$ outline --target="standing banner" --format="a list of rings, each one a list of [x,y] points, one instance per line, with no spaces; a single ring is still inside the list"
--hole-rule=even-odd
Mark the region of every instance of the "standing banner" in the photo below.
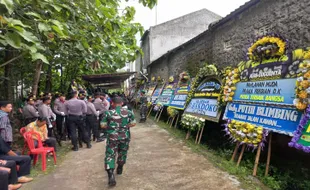
[[[176,84],[174,83],[167,83],[163,89],[161,95],[158,97],[157,102],[157,103],[162,105],[165,106],[169,106],[169,104],[174,95],[175,91]]]
[[[190,84],[185,84],[183,85],[178,87],[175,94],[171,100],[169,106],[180,110],[184,110],[185,108],[186,99],[187,99],[189,91],[190,91]]]
[[[163,84],[158,84],[153,93],[151,97],[151,101],[153,105],[156,104],[157,100],[161,93],[164,86]]]
[[[221,114],[221,112],[218,108],[218,97],[220,96],[221,88],[221,80],[216,77],[208,77],[199,85],[195,92],[194,96],[187,107],[186,108],[184,113],[200,117],[210,121],[218,122]]]

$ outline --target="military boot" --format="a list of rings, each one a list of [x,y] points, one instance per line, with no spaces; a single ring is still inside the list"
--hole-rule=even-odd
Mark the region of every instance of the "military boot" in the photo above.
[[[79,148],[83,148],[83,144],[81,140],[79,140]]]
[[[123,169],[123,165],[118,165],[117,169],[117,173],[118,175],[122,175]]]
[[[116,182],[115,177],[113,171],[114,173],[114,169],[109,169],[107,170],[109,181],[108,182],[109,186],[115,186],[116,184]]]

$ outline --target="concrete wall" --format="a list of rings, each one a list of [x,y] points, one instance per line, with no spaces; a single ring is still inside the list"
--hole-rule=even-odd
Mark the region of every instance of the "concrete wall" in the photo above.
[[[187,63],[194,64],[201,64],[202,62],[213,63],[221,67],[237,65],[241,61],[246,60],[246,52],[248,47],[256,36],[269,32],[279,33],[280,34],[289,40],[291,49],[310,46],[310,8],[306,8],[310,6],[310,0],[261,0],[260,2],[222,25],[217,27],[212,28],[189,43],[178,49],[174,52],[169,54],[165,58],[168,69],[168,75],[176,75],[185,69]],[[161,59],[154,63],[150,66],[149,70],[152,75],[160,75],[158,67],[162,67],[161,61],[165,59]]]
[[[150,62],[154,61],[166,53],[170,50],[188,41],[193,38],[207,29],[209,24],[220,19],[220,16],[211,12],[206,9],[201,10],[184,16],[150,28]]]

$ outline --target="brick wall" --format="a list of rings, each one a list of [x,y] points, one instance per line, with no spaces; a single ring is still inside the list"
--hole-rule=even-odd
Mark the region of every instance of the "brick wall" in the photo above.
[[[292,49],[301,48],[310,46],[310,8],[310,0],[261,0],[260,2],[230,20],[222,25],[211,28],[211,29],[198,37],[169,54],[165,58],[153,63],[149,68],[151,75],[160,75],[163,71],[159,68],[164,68],[164,75],[161,77],[167,77],[171,75],[177,75],[186,68],[187,63],[193,64],[210,63],[214,63],[220,67],[233,66],[246,59],[246,53],[247,49],[255,37],[266,32],[272,32],[280,34],[289,40],[290,45]]]

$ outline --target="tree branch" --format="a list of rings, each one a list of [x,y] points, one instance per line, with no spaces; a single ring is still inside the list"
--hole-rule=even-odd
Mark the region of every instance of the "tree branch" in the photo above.
[[[25,55],[25,53],[24,53],[22,54],[21,54],[18,56],[0,65],[0,67],[3,67],[18,59]]]

